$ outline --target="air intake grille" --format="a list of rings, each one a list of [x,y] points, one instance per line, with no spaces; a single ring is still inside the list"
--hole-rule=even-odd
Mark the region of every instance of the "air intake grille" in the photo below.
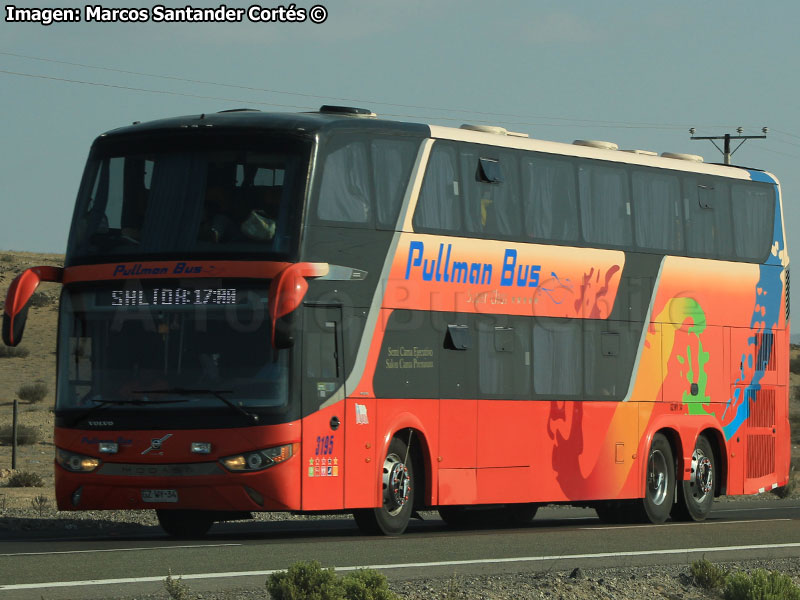
[[[760,390],[747,390],[748,401],[750,409],[750,415],[748,421],[749,427],[761,427],[770,428],[775,426],[775,402],[776,394],[774,389],[762,389]]]
[[[747,441],[748,445],[747,452],[747,478],[752,479],[763,477],[772,474],[775,469],[775,438],[770,435],[765,435],[753,434],[748,436]]]
[[[756,370],[761,371],[775,371],[777,361],[773,350],[774,340],[774,333],[757,333],[756,336],[757,353]]]

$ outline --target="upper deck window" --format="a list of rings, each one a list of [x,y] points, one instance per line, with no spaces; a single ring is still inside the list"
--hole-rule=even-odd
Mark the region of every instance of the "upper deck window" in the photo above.
[[[772,243],[774,222],[775,193],[769,186],[762,184],[756,184],[752,183],[744,184],[737,183],[732,186],[732,200],[735,252],[739,258],[759,261],[764,259]]]
[[[237,255],[242,257],[287,258],[294,252],[299,228],[297,217],[304,198],[310,142],[262,136],[180,134],[151,135],[145,138],[100,140],[92,150],[79,194],[70,242],[68,262],[133,258]]]
[[[416,141],[398,136],[394,137],[377,137],[364,135],[338,134],[330,138],[320,152],[321,175],[316,213],[317,219],[342,225],[366,226],[375,224],[378,228],[395,228],[418,145]]]
[[[426,172],[413,222],[415,229],[420,229],[424,231],[433,231],[450,232],[459,230],[461,226],[461,184],[459,180],[458,155],[455,148],[447,144],[439,142],[434,145],[430,155]]]
[[[572,162],[562,159],[553,159],[536,156],[523,158],[522,169],[524,224],[526,234],[535,240],[574,241],[579,240],[579,225],[577,205],[577,195],[574,166]]]
[[[687,249],[691,255],[702,257],[728,258],[733,256],[731,209],[728,183],[722,181],[690,176],[683,180],[683,192],[687,240]]]
[[[578,175],[581,219],[584,239],[588,242],[616,246],[630,246],[632,242],[631,213],[631,205],[627,174],[624,168],[586,161],[581,164],[578,170]]]
[[[435,233],[441,232],[474,234],[478,237],[507,238],[520,235],[521,230],[521,212],[519,188],[519,169],[517,157],[513,152],[491,147],[463,144],[453,144],[437,141],[431,153],[413,221],[415,229]]]
[[[673,253],[680,253],[683,249],[683,220],[680,202],[680,181],[676,175],[654,171],[636,170],[632,174],[632,188],[634,205],[636,242],[636,247]]]
[[[508,237],[518,235],[521,230],[521,213],[518,188],[518,170],[516,157],[510,152],[505,152],[495,148],[462,146],[460,147],[461,179],[463,186],[463,205],[465,226],[469,232],[496,237]],[[486,158],[486,153],[491,153],[492,158]]]

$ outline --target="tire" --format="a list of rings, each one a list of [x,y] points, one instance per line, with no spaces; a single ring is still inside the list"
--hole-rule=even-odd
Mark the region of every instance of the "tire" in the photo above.
[[[382,497],[382,504],[380,508],[358,510],[353,513],[357,525],[365,533],[371,534],[396,535],[402,534],[405,530],[413,513],[415,484],[413,462],[409,454],[407,444],[396,436],[390,443],[381,473]]]
[[[509,523],[513,526],[529,525],[533,520],[538,510],[539,505],[534,503],[521,503],[519,504],[512,504],[507,506],[508,516]]]
[[[675,465],[671,448],[667,438],[662,434],[655,434],[649,451],[645,474],[645,496],[640,502],[642,519],[657,524],[665,522],[670,515],[675,494]]]
[[[214,523],[213,517],[206,511],[182,510],[173,510],[157,509],[156,511],[158,520],[160,525],[165,532],[171,536],[178,538],[194,538],[203,537]]]
[[[692,456],[691,467],[691,480],[681,482],[678,500],[673,509],[672,515],[676,520],[689,521],[704,521],[710,512],[715,494],[717,475],[714,454],[711,444],[705,436],[700,436],[697,440]]]
[[[438,512],[441,519],[446,523],[448,527],[455,529],[464,529],[470,527],[473,523],[469,513],[464,506],[439,506]]]
[[[610,524],[618,524],[627,522],[631,517],[631,513],[629,504],[621,501],[605,501],[597,504],[594,507],[599,518],[602,522]]]

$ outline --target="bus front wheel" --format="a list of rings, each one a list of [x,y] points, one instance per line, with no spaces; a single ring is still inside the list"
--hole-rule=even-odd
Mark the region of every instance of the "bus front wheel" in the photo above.
[[[363,532],[372,534],[399,535],[405,531],[413,511],[415,486],[413,462],[409,453],[407,444],[399,438],[394,438],[391,442],[381,470],[382,503],[380,507],[372,509],[361,509],[353,513],[357,524]]]

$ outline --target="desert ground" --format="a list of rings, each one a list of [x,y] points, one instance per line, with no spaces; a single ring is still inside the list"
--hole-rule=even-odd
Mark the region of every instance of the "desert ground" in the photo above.
[[[12,417],[12,403],[22,385],[44,382],[48,389],[47,397],[37,403],[19,400],[19,424],[37,429],[40,438],[37,443],[19,447],[17,457],[17,469],[39,474],[45,484],[41,487],[12,488],[6,485],[10,472],[12,454],[10,445],[0,442],[0,518],[5,508],[29,508],[35,498],[43,496],[49,511],[55,508],[53,473],[54,447],[52,441],[53,417],[52,413],[55,397],[56,339],[60,285],[44,283],[39,287],[36,306],[31,307],[25,332],[20,347],[30,351],[27,357],[6,357],[1,353],[5,348],[0,348],[0,430],[11,425]],[[4,300],[7,289],[15,276],[27,267],[42,265],[59,266],[63,264],[63,255],[0,251],[0,298]],[[790,416],[793,428],[793,464],[800,465],[800,392],[800,374],[794,373],[790,377],[793,388]],[[794,345],[791,353],[792,361],[797,361],[800,356],[800,346]],[[800,473],[794,472],[795,480],[800,478]]]

